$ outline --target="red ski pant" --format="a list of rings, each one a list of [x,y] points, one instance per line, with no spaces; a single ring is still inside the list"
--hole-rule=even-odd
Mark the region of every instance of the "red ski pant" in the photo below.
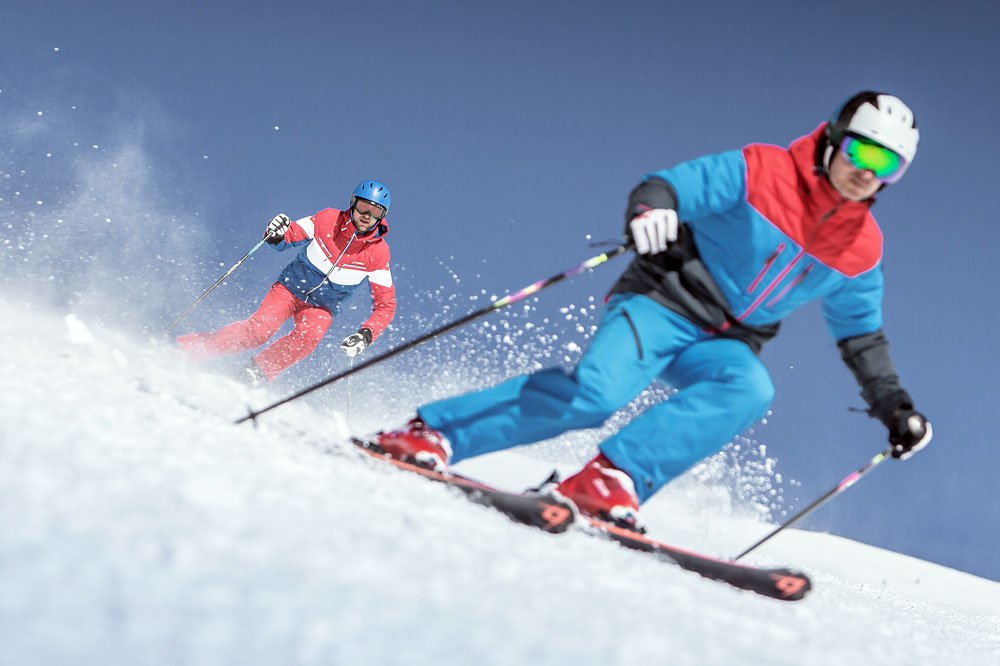
[[[306,357],[316,348],[330,326],[332,315],[325,309],[309,305],[295,297],[289,290],[279,283],[274,283],[256,311],[246,320],[232,323],[214,332],[189,334],[176,338],[178,345],[191,356],[198,359],[207,359],[231,354],[257,347],[267,342],[290,316],[294,318],[294,327],[289,333],[272,344],[253,357],[258,366],[270,382],[281,372]]]

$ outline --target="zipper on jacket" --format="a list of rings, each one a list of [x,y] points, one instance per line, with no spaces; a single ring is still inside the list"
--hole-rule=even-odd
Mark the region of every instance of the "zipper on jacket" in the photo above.
[[[318,289],[328,280],[330,275],[338,268],[337,262],[339,262],[344,256],[357,236],[356,230],[351,236],[344,248],[341,252],[337,259],[333,261],[331,267],[317,284],[305,294],[305,298],[303,302],[308,303],[308,300],[312,293]],[[324,244],[320,243],[320,246],[326,255],[326,249]]]
[[[787,244],[782,241],[767,259],[756,277],[749,286],[747,290],[748,293],[752,293],[757,287],[766,274],[778,257],[784,250]]]
[[[623,307],[622,311],[624,316],[632,331],[636,344],[638,353],[638,357],[641,361],[644,357],[643,349],[637,328],[633,320],[627,311]]]
[[[737,317],[737,321],[743,321],[759,307],[767,297],[787,275],[803,256],[807,254],[812,241],[821,226],[831,218],[848,199],[842,198],[832,208],[823,214],[804,242],[799,252],[751,305],[747,310]],[[765,307],[771,307],[787,295],[792,289],[803,281],[814,264],[810,264],[807,268],[802,271],[795,279],[767,303]],[[758,278],[762,277],[770,267],[770,263],[781,252],[775,252],[771,257]],[[758,280],[756,280],[748,291],[752,291],[757,286]],[[784,242],[778,248],[784,250]]]
[[[770,308],[783,298],[794,288],[804,280],[815,264],[810,264],[787,285],[772,299],[764,306]]]
[[[738,321],[742,321],[758,308],[764,301],[774,290],[780,282],[788,276],[788,275],[806,253],[805,250],[801,250],[792,259],[770,283],[746,310],[736,318]]]
[[[814,228],[810,232],[803,245],[803,249],[807,250],[818,231],[820,227],[832,217],[847,200],[846,198],[842,198],[832,208],[823,214]]]

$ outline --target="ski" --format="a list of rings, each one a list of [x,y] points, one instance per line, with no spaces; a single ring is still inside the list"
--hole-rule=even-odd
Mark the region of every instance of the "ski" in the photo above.
[[[811,589],[811,581],[805,574],[786,568],[763,568],[709,556],[673,546],[602,520],[581,515],[584,522],[583,530],[615,542],[626,548],[649,553],[709,579],[723,582],[740,589],[747,590],[779,600],[794,601],[803,599]]]
[[[535,527],[547,532],[556,534],[565,532],[574,525],[583,533],[618,543],[622,547],[651,554],[663,560],[712,580],[724,582],[734,587],[782,601],[794,601],[803,599],[811,589],[811,582],[805,574],[786,568],[763,568],[712,557],[667,544],[608,522],[578,514],[568,503],[552,496],[530,491],[523,493],[510,492],[455,473],[443,473],[391,458],[374,442],[352,437],[351,442],[367,456],[458,490],[473,502],[496,510],[515,522]]]
[[[550,496],[536,493],[519,494],[501,490],[469,478],[452,473],[441,473],[389,457],[376,443],[355,438],[351,442],[361,451],[373,458],[383,461],[400,469],[418,474],[428,479],[458,490],[475,503],[495,509],[515,522],[535,527],[550,533],[561,533],[566,531],[574,521],[573,509],[568,505]]]

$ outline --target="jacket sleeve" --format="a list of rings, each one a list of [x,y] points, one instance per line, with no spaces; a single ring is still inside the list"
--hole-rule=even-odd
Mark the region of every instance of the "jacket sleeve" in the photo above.
[[[647,175],[645,180],[658,179],[668,184],[672,190],[678,215],[684,221],[695,220],[714,213],[719,213],[729,210],[745,198],[746,186],[746,162],[741,149],[701,157],[678,165],[669,169],[658,171]]]
[[[372,313],[361,327],[369,329],[372,333],[372,343],[376,340],[393,319],[396,307],[395,289],[389,263],[389,254],[387,250],[384,254],[384,261],[380,261],[378,267],[369,273],[368,279],[373,301]]]
[[[310,216],[298,220],[292,221],[281,242],[270,246],[275,250],[282,251],[290,247],[295,247],[303,245],[311,241],[315,233],[315,216]]]
[[[884,280],[880,263],[875,268],[846,281],[844,285],[823,299],[823,311],[828,327],[834,339],[841,340],[875,332],[883,326],[882,307]]]
[[[843,360],[857,380],[861,390],[861,395],[869,407],[868,413],[888,425],[895,410],[901,408],[913,409],[912,399],[902,387],[889,350],[889,344],[882,329],[883,275],[880,264],[871,270],[847,281],[845,285],[824,299],[824,313],[829,328],[837,342]]]
[[[913,409],[912,397],[901,387],[895,366],[890,356],[888,342],[881,328],[874,332],[840,340],[837,343],[843,360],[854,375],[861,387],[861,396],[869,406],[869,414],[878,419],[888,426],[896,409]]]
[[[677,197],[673,187],[666,181],[656,176],[647,178],[633,189],[630,193],[625,215],[626,231],[629,223],[633,218],[646,211],[654,209],[677,209]]]

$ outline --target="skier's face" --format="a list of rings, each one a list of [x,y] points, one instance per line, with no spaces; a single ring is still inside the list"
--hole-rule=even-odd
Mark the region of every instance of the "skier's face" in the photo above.
[[[385,214],[385,210],[369,202],[360,199],[356,200],[352,208],[352,220],[356,228],[360,234],[366,233],[375,227],[383,218]]]
[[[854,201],[861,201],[869,198],[876,193],[882,184],[872,170],[859,169],[854,167],[838,150],[831,161],[829,171],[829,178],[834,187],[844,198]]]

